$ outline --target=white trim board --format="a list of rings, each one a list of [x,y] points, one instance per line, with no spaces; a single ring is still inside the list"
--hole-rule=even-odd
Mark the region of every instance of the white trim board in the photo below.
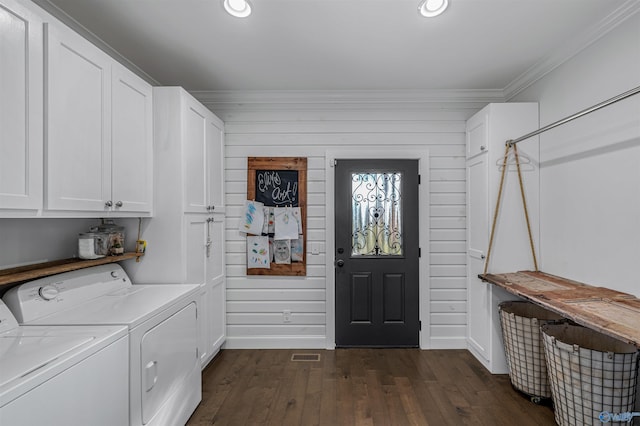
[[[422,177],[419,189],[419,244],[422,253],[419,262],[419,281],[420,285],[419,318],[422,324],[422,329],[420,333],[420,349],[430,349],[429,320],[430,316],[429,299],[429,210],[429,151],[425,149],[379,150],[338,150],[326,150],[325,162],[326,244],[326,349],[335,349],[335,238],[334,193],[335,180],[334,169],[334,159],[361,159],[365,158],[378,159],[419,159],[419,173]]]
[[[244,336],[242,337],[227,337],[223,347],[225,349],[312,349],[322,349],[324,346],[325,336]]]

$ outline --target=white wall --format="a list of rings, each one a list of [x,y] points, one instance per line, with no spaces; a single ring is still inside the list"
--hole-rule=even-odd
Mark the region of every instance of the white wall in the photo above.
[[[99,219],[47,219],[35,218],[33,219],[0,219],[0,269],[8,268],[33,263],[76,257],[78,252],[78,232],[88,232],[90,226],[100,225]]]
[[[430,210],[419,213],[430,216],[429,243],[429,282],[421,282],[421,290],[428,292],[430,316],[429,324],[423,324],[423,330],[431,336],[429,347],[465,347],[466,306],[465,225],[465,179],[464,132],[466,119],[485,103],[377,106],[367,105],[247,105],[217,104],[200,96],[201,100],[226,122],[227,280],[228,348],[268,347],[325,348],[327,304],[325,263],[334,259],[324,251],[328,240],[333,236],[325,234],[325,157],[327,151],[360,150],[365,158],[369,149],[388,150],[426,148],[430,155],[430,176],[422,176],[430,182]],[[300,156],[308,158],[308,247],[307,277],[276,277],[246,276],[245,239],[237,230],[242,204],[246,197],[247,156]],[[286,309],[292,311],[292,324],[284,324],[281,312]],[[310,249],[315,245],[320,247],[320,255],[312,255]]]
[[[637,267],[640,261],[640,94],[541,135],[540,143],[541,147],[541,271],[595,285],[608,287],[640,296]],[[540,125],[544,126],[640,85],[640,13],[636,13],[618,27],[515,97],[512,101],[538,101],[540,106]]]

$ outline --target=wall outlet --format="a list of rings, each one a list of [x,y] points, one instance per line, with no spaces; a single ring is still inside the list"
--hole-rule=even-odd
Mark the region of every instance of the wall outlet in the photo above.
[[[290,323],[291,321],[291,311],[289,310],[284,310],[283,313],[283,322],[286,323]]]

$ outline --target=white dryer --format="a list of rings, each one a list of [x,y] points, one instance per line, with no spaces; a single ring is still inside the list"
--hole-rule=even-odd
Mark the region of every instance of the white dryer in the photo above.
[[[127,424],[129,415],[128,339],[126,326],[42,326],[24,327],[20,326],[4,303],[0,300],[0,424],[16,426],[47,425],[65,426],[72,425],[98,425],[109,426]]]
[[[184,425],[201,400],[201,373],[198,349],[198,334],[197,311],[199,296],[199,286],[186,284],[133,285],[124,270],[118,264],[108,264],[39,279],[11,289],[4,295],[4,301],[13,312],[18,322],[25,326],[38,325],[123,325],[128,327],[130,352],[129,357],[129,422],[130,426],[155,425]]]

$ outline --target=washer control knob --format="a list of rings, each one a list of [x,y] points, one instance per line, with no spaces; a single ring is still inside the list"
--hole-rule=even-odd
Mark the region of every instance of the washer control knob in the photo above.
[[[59,293],[59,291],[55,286],[51,285],[46,285],[42,287],[41,286],[38,292],[41,298],[45,300],[51,300],[56,298]]]
[[[114,279],[116,279],[120,276],[119,275],[117,271],[113,271],[112,270],[111,275]]]

